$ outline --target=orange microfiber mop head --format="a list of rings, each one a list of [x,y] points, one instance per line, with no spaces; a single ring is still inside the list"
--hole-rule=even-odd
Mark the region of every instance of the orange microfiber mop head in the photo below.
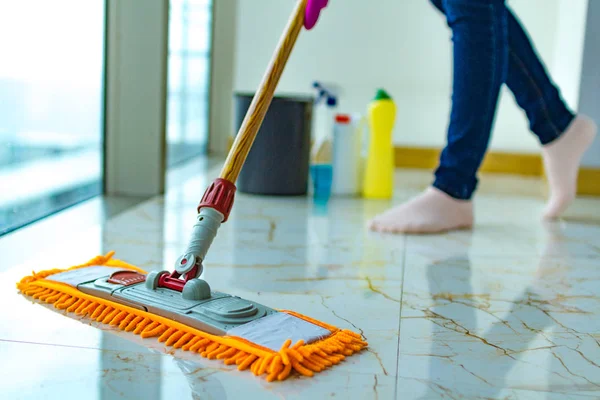
[[[365,348],[367,344],[358,333],[338,328],[290,311],[278,310],[329,331],[328,335],[310,343],[300,340],[292,345],[291,339],[285,340],[278,352],[236,336],[221,336],[213,335],[161,316],[113,301],[88,294],[67,283],[51,280],[53,275],[84,268],[111,267],[116,269],[136,271],[145,274],[143,270],[122,261],[114,259],[112,251],[105,256],[98,256],[84,264],[65,269],[55,269],[35,273],[22,279],[17,285],[20,292],[38,301],[52,304],[58,309],[90,318],[96,321],[139,335],[143,338],[157,337],[159,341],[172,348],[195,352],[208,359],[220,359],[227,365],[237,364],[239,370],[249,369],[257,376],[265,375],[268,382],[286,379],[293,370],[305,376],[310,376],[342,361],[346,357]]]

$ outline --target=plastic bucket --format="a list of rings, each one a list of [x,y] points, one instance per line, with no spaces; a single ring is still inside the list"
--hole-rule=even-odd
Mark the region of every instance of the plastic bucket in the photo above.
[[[309,163],[313,108],[314,99],[310,97],[286,96],[275,96],[268,110],[236,184],[238,191],[251,194],[268,195],[284,195],[291,196],[306,195],[308,191],[309,173]],[[253,94],[235,93],[235,127],[237,132],[240,127],[253,98]]]

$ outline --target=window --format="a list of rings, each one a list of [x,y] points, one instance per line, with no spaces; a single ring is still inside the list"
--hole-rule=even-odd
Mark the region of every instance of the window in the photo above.
[[[102,165],[105,0],[56,0],[52,1],[20,0],[1,2],[0,11],[0,53],[2,57],[0,64],[0,235],[11,231],[81,201],[101,193]]]
[[[169,50],[169,89],[167,123],[168,165],[172,166],[189,159],[205,153],[208,142],[208,109],[210,78],[210,61],[212,5],[212,0],[170,0]]]

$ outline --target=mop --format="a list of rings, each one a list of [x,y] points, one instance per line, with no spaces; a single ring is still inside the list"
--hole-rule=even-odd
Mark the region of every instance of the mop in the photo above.
[[[237,365],[238,370],[249,370],[270,382],[285,379],[294,371],[305,376],[311,376],[341,362],[346,357],[365,349],[368,345],[358,333],[333,326],[289,310],[280,310],[232,295],[212,290],[209,284],[200,277],[203,271],[203,262],[221,224],[227,221],[234,201],[236,181],[273,97],[278,82],[301,28],[311,29],[316,23],[320,12],[327,4],[327,0],[299,0],[290,18],[265,75],[242,124],[220,174],[207,188],[199,204],[191,238],[185,252],[176,260],[174,270],[147,272],[129,263],[115,258],[113,252],[96,257],[83,264],[64,269],[54,269],[33,273],[17,283],[17,288],[23,295],[42,303],[48,303],[68,314],[81,316],[147,338],[155,338],[168,347],[197,353],[206,358],[221,360],[227,365]]]

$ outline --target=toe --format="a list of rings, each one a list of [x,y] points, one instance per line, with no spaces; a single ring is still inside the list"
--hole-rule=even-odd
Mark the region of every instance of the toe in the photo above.
[[[367,222],[368,229],[375,231],[377,231],[379,227],[379,224],[377,219],[375,218],[372,219]]]

